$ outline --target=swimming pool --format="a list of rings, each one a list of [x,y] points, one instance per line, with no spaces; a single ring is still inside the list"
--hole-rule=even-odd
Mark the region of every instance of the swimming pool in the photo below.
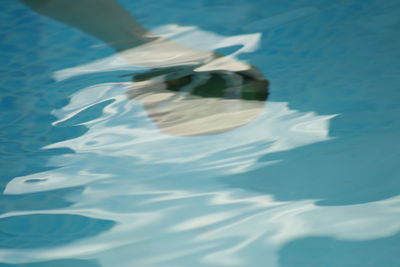
[[[143,26],[165,37],[194,48],[235,55],[237,60],[256,67],[270,82],[269,97],[259,114],[239,127],[215,134],[170,134],[140,98],[127,97],[132,86],[132,76],[148,71],[120,61],[110,47],[90,35],[34,12],[20,2],[5,0],[0,3],[0,63],[0,112],[1,170],[0,261],[5,266],[256,266],[316,266],[372,266],[394,267],[399,265],[400,231],[399,167],[400,105],[399,21],[400,5],[397,1],[276,1],[119,1]]]

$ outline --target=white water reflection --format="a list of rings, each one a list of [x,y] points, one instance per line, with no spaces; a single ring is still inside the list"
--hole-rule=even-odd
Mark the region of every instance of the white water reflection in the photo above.
[[[160,132],[156,122],[151,119],[140,102],[128,99],[126,95],[131,88],[131,83],[96,84],[73,95],[69,104],[53,114],[60,119],[54,124],[59,125],[71,123],[84,111],[100,103],[107,103],[100,117],[78,123],[87,127],[88,131],[80,137],[53,144],[45,148],[70,148],[76,153],[53,157],[49,163],[57,169],[16,178],[9,182],[4,193],[17,195],[82,185],[86,187],[80,194],[67,196],[73,205],[63,209],[11,212],[1,215],[2,218],[32,214],[69,214],[80,215],[96,219],[111,220],[117,223],[112,229],[94,237],[78,240],[62,246],[30,250],[4,249],[0,251],[0,258],[3,262],[20,263],[66,258],[96,259],[104,266],[225,266],[259,266],[261,256],[265,266],[278,266],[278,249],[295,239],[312,236],[327,236],[344,240],[366,240],[388,236],[399,231],[398,216],[400,205],[400,197],[356,205],[323,207],[315,205],[316,199],[299,201],[283,202],[276,201],[272,195],[260,194],[229,188],[217,180],[220,176],[240,173],[265,165],[276,164],[276,160],[258,162],[261,156],[275,152],[292,150],[299,147],[329,140],[329,121],[337,115],[324,116],[311,112],[302,113],[288,108],[288,104],[284,102],[268,102],[255,120],[239,128],[215,135],[187,137],[170,135]],[[81,67],[64,73],[60,77],[65,78],[86,72]],[[97,64],[93,70],[99,71]]]
[[[140,103],[127,99],[124,94],[130,87],[130,83],[125,84],[106,84],[90,87],[79,92],[72,96],[69,104],[61,110],[53,112],[60,120],[54,124],[65,123],[74,116],[79,116],[80,112],[97,104],[110,100],[115,100],[105,107],[103,115],[98,118],[82,123],[90,129],[82,136],[50,145],[45,148],[56,148],[67,147],[79,154],[65,155],[53,158],[50,164],[61,168],[43,173],[39,173],[14,179],[7,186],[5,192],[9,194],[35,192],[86,184],[97,179],[103,179],[115,174],[103,170],[110,158],[119,159],[124,162],[131,161],[133,166],[150,166],[170,164],[173,168],[173,175],[181,175],[185,173],[206,172],[209,177],[217,175],[238,173],[265,164],[273,164],[274,162],[257,163],[259,156],[269,153],[287,150],[321,141],[329,140],[328,131],[329,120],[334,116],[318,116],[312,113],[301,113],[288,109],[287,104],[270,102],[266,105],[262,115],[249,124],[221,134],[189,137],[171,136],[160,132],[154,122],[150,120]],[[164,176],[166,174],[150,168],[145,175],[152,177]],[[33,184],[25,182],[34,179],[41,181]]]
[[[107,100],[115,100],[105,107],[103,115],[90,121],[82,122],[89,130],[83,135],[77,138],[53,144],[50,148],[65,147],[72,149],[77,153],[54,157],[49,164],[60,167],[46,172],[16,178],[8,183],[5,194],[23,194],[79,185],[85,185],[85,190],[79,195],[70,196],[68,200],[76,203],[67,208],[57,210],[13,212],[2,215],[3,218],[31,214],[72,214],[118,222],[111,230],[91,238],[83,239],[58,247],[22,251],[17,249],[1,250],[1,259],[6,262],[19,263],[57,259],[63,257],[88,259],[97,258],[104,267],[114,264],[126,267],[133,263],[143,266],[164,266],[168,262],[174,262],[173,266],[210,266],[237,265],[256,266],[252,260],[261,248],[267,266],[277,266],[277,252],[282,246],[295,239],[312,236],[327,236],[347,240],[365,240],[392,235],[399,230],[397,217],[400,207],[400,197],[382,201],[356,205],[323,207],[314,205],[315,200],[276,202],[272,196],[251,193],[226,187],[215,179],[221,175],[237,173],[259,166],[258,157],[276,151],[289,150],[312,143],[328,140],[329,120],[334,116],[319,116],[313,113],[301,113],[288,109],[287,104],[269,102],[260,117],[245,126],[217,135],[189,137],[170,136],[160,132],[140,104],[126,98],[127,84],[103,84],[85,89],[72,96],[70,104],[55,113],[59,118],[56,124],[66,123],[84,109]],[[275,164],[273,160],[262,164]]]
[[[211,32],[204,31],[194,26],[183,27],[174,24],[161,26],[152,30],[153,33],[172,40],[177,43],[184,46],[191,47],[189,54],[182,54],[182,59],[178,59],[174,57],[160,62],[160,54],[164,51],[168,52],[168,49],[163,42],[158,45],[154,42],[147,45],[143,45],[131,50],[117,54],[83,65],[61,70],[54,73],[54,78],[59,81],[86,74],[111,71],[126,70],[134,71],[143,70],[154,67],[167,67],[197,64],[204,60],[204,53],[200,52],[197,55],[195,51],[213,51],[222,48],[234,46],[241,46],[226,58],[230,61],[232,70],[247,69],[247,65],[231,59],[242,53],[254,52],[258,47],[261,36],[261,33],[246,34],[228,37],[219,35]],[[199,70],[204,71],[215,68],[220,61],[204,65]],[[154,59],[150,58],[154,55]]]
[[[250,195],[246,192],[220,189],[220,191],[198,193],[192,192],[147,191],[145,186],[122,185],[110,181],[102,186],[98,184],[88,185],[82,196],[74,196],[75,206],[65,209],[35,212],[14,212],[1,216],[5,217],[38,213],[43,214],[77,214],[99,219],[112,219],[118,223],[114,228],[93,238],[80,240],[60,247],[22,251],[18,250],[2,250],[1,257],[4,261],[17,263],[56,259],[62,257],[68,257],[88,259],[96,257],[104,267],[113,263],[122,266],[129,266],[132,262],[146,266],[164,266],[168,261],[177,260],[176,266],[184,266],[188,264],[195,266],[243,265],[256,266],[252,261],[261,248],[267,266],[277,266],[277,251],[287,243],[298,238],[313,236],[331,236],[340,240],[367,240],[392,235],[399,230],[397,217],[400,207],[400,197],[364,204],[335,207],[317,207],[311,201],[277,202],[270,198]],[[160,200],[158,195],[171,196]]]

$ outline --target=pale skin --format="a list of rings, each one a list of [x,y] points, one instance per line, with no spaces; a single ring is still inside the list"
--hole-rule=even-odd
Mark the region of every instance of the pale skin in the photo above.
[[[225,81],[222,89],[231,90],[241,90],[245,88],[240,84],[233,85],[230,79],[243,81],[243,77],[234,73],[239,72],[245,74],[245,81],[250,78],[254,81],[246,89],[253,87],[258,89],[268,83],[254,67],[229,57],[218,55],[212,52],[195,50],[154,34],[143,27],[124,9],[116,2],[112,0],[19,0],[41,14],[81,30],[101,40],[112,48],[132,65],[156,69],[164,69],[168,72],[177,73],[168,69],[172,67],[185,67],[185,71],[172,79],[176,83],[180,83],[183,79],[196,80],[197,84],[185,84],[185,87],[194,87],[190,90],[196,90],[199,86],[214,85],[208,81],[212,75],[223,76]],[[170,76],[163,74],[151,75],[147,79],[136,81],[133,85],[127,97],[140,101],[162,132],[173,135],[183,136],[219,133],[247,124],[260,114],[264,105],[264,101],[245,100],[240,98],[234,99],[225,99],[221,97],[214,97],[186,94],[170,90],[171,80]],[[237,105],[233,110],[229,105]]]

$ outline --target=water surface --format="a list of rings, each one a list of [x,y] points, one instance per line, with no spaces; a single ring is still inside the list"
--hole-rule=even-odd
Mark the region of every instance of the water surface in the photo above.
[[[146,71],[124,64],[110,65],[107,60],[116,55],[112,49],[93,37],[34,12],[19,2],[8,0],[0,2],[0,62],[0,110],[1,170],[0,261],[6,266],[209,266],[330,266],[334,267],[361,266],[398,266],[400,247],[399,148],[400,124],[399,87],[400,77],[399,48],[400,4],[396,1],[287,1],[164,1],[119,1],[146,28],[197,49],[210,49],[225,54],[235,54],[237,59],[255,66],[270,82],[270,95],[259,114],[246,125],[216,134],[179,136],[162,132],[142,102],[126,97],[132,86],[132,75]]]

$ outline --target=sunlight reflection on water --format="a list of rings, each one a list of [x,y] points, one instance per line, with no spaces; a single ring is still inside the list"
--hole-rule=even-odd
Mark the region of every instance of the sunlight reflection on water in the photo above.
[[[191,119],[206,122],[217,129],[232,114],[241,123],[229,124],[222,133],[190,136],[169,134],[149,111],[142,98],[130,97],[138,84],[126,79],[120,82],[90,80],[91,75],[103,75],[115,71],[131,71],[135,74],[148,69],[129,64],[119,56],[108,56],[73,67],[64,66],[51,73],[59,85],[73,80],[74,93],[68,95],[68,104],[47,107],[52,116],[51,126],[56,128],[83,127],[82,133],[42,143],[41,151],[49,151],[44,169],[21,174],[7,181],[2,196],[38,204],[45,208],[7,207],[0,217],[0,260],[6,263],[19,264],[67,259],[82,260],[82,266],[93,266],[92,259],[102,266],[293,266],[323,266],[331,261],[335,266],[359,266],[358,249],[380,253],[389,260],[386,265],[392,267],[398,241],[400,204],[397,179],[398,137],[396,98],[370,92],[376,85],[368,68],[360,44],[351,45],[346,18],[341,42],[326,41],[323,35],[314,34],[325,49],[312,48],[308,30],[299,44],[304,45],[285,52],[297,55],[283,57],[275,52],[291,46],[285,38],[299,35],[274,28],[314,15],[319,20],[337,21],[341,9],[325,10],[325,17],[320,17],[324,9],[303,6],[251,21],[236,36],[220,35],[194,26],[162,25],[153,31],[187,45],[207,51],[235,47],[230,59],[242,58],[246,53],[255,52],[262,72],[271,67],[273,97],[265,103],[209,97],[207,104],[219,106],[202,112],[203,117],[185,114]],[[393,63],[380,47],[396,45],[386,41],[376,46],[377,53],[381,53],[374,64],[379,68]],[[388,32],[396,22],[395,16],[374,16],[376,22]],[[346,55],[342,45],[359,48],[346,64],[335,60]],[[388,79],[381,79],[380,90],[394,90]],[[265,35],[276,43],[275,47],[265,47]],[[364,44],[366,33],[354,38]],[[220,122],[213,115],[217,110],[222,113]],[[311,26],[300,23],[293,31]],[[366,266],[377,266],[373,258]],[[40,132],[41,119],[34,123]],[[343,261],[334,261],[335,256],[341,256]],[[266,57],[275,67],[267,66]],[[310,17],[312,27],[319,27]],[[163,91],[159,98],[169,98]],[[259,52],[260,47],[271,52]],[[52,154],[51,151],[69,151]],[[349,65],[346,73],[341,69]],[[320,253],[312,258],[313,251]],[[315,57],[309,53],[321,53]],[[317,261],[323,265],[311,265]],[[371,29],[376,35],[377,27]]]

